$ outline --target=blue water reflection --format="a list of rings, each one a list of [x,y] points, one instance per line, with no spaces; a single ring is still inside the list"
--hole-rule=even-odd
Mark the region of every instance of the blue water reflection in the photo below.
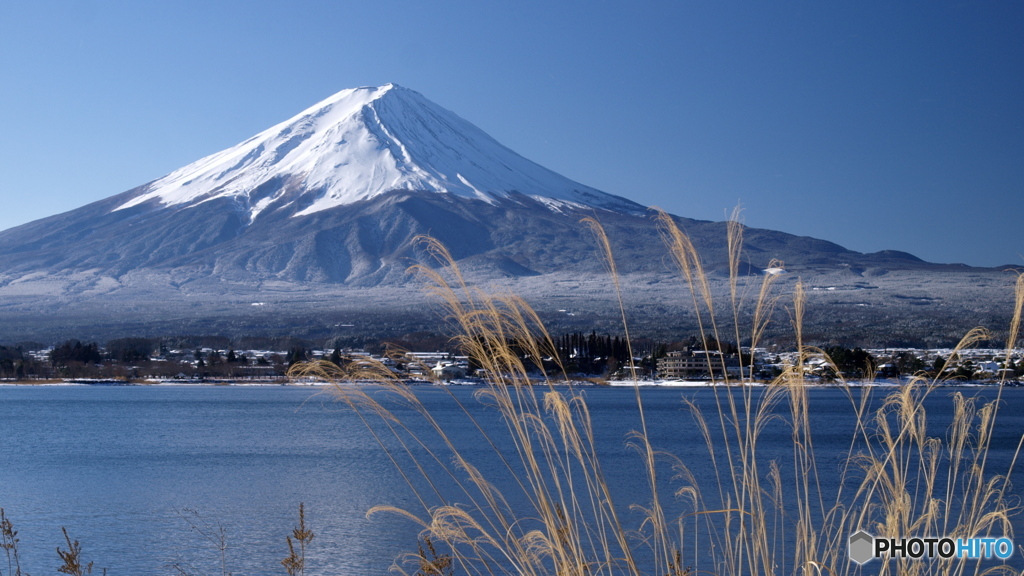
[[[0,387],[0,503],[21,534],[23,564],[30,573],[46,573],[59,565],[53,548],[61,543],[60,526],[81,542],[86,557],[115,575],[174,573],[169,566],[177,561],[207,573],[219,572],[217,548],[189,526],[182,514],[207,527],[224,527],[229,569],[237,574],[282,574],[280,560],[288,553],[284,539],[296,521],[298,502],[305,502],[308,519],[317,535],[310,552],[310,573],[383,574],[398,554],[415,549],[418,526],[397,516],[379,515],[367,520],[365,513],[372,505],[387,504],[416,510],[417,500],[357,415],[313,389],[284,387],[9,387]],[[626,447],[626,433],[640,426],[631,389],[595,389],[585,391],[604,468],[628,524],[641,521],[624,506],[650,500],[637,455]],[[712,390],[650,389],[643,392],[652,444],[684,459],[700,477],[710,474],[706,448],[680,398],[688,396],[710,414],[716,413]],[[469,408],[493,435],[502,453],[514,462],[514,450],[500,435],[504,425],[496,411],[473,400],[473,388],[441,389],[423,386],[417,394],[486,475],[508,479],[500,462],[449,394]],[[849,399],[835,390],[812,391],[813,421],[824,490],[832,490],[845,459],[854,423]],[[1024,390],[1006,390],[989,469],[1005,473],[1024,428]],[[789,428],[780,420],[767,427],[761,441],[763,457],[785,459],[793,452]],[[942,436],[951,416],[949,393],[940,390],[928,400],[931,435]],[[668,497],[670,515],[685,512],[686,506]],[[514,488],[507,488],[513,504],[524,501]],[[440,490],[450,490],[457,479],[439,481]],[[412,423],[412,412],[391,405]]]

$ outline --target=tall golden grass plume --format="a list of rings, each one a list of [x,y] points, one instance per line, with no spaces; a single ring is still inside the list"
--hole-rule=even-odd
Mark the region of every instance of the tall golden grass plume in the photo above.
[[[757,437],[768,418],[768,408],[778,401],[780,389],[776,386],[771,388],[758,409],[753,401],[751,388],[742,387],[739,400],[731,389],[714,389],[718,426],[713,430],[694,402],[687,403],[705,440],[715,475],[719,501],[731,504],[721,511],[729,538],[719,538],[729,570],[757,570],[771,564],[763,540],[751,539],[750,528],[763,522],[764,494],[753,479],[759,478],[758,463],[752,452]],[[657,218],[661,230],[693,303],[699,329],[703,336],[705,360],[710,367],[717,361],[726,384],[732,383],[721,344],[723,340],[712,289],[694,244],[667,213],[659,212]],[[733,336],[738,345],[741,341],[741,296],[738,288],[743,226],[737,209],[727,224],[727,239],[729,262],[729,305]],[[769,274],[763,278],[754,307],[750,341],[755,345],[762,336],[778,299],[770,291],[776,276]],[[753,361],[751,357],[746,376],[741,367],[738,383],[750,382],[753,378]],[[712,356],[705,326],[710,326],[714,341],[718,343],[717,355]],[[772,266],[781,266],[781,262],[772,262]],[[717,452],[724,452],[724,458],[718,457]]]
[[[882,537],[934,536],[965,537],[1012,534],[1011,518],[1018,510],[1009,497],[1008,471],[991,474],[987,460],[1002,391],[988,402],[953,394],[953,417],[944,438],[929,436],[925,400],[943,383],[940,377],[915,376],[872,407],[872,387],[851,388],[824,351],[805,344],[803,331],[806,297],[801,281],[796,283],[789,309],[797,359],[766,386],[754,386],[753,354],[740,355],[741,371],[731,375],[725,363],[724,334],[752,350],[760,343],[781,299],[774,291],[777,275],[767,273],[755,282],[741,274],[743,226],[736,211],[728,224],[729,301],[720,306],[694,243],[667,213],[659,212],[655,218],[694,311],[708,365],[719,362],[725,386],[713,386],[714,408],[709,416],[691,398],[682,400],[692,417],[692,429],[704,440],[712,483],[702,485],[693,471],[699,464],[660,452],[651,442],[639,387],[633,387],[641,427],[628,438],[642,461],[649,501],[630,503],[644,518],[639,526],[625,527],[619,505],[606,480],[585,397],[574,388],[554,385],[567,377],[539,315],[522,299],[509,293],[490,293],[466,282],[450,253],[436,240],[425,239],[427,249],[442,265],[413,267],[442,302],[458,331],[457,344],[486,370],[486,385],[475,395],[500,413],[511,454],[454,394],[449,396],[501,464],[501,486],[483,474],[417,397],[385,367],[364,359],[356,371],[312,363],[294,368],[294,375],[372,379],[415,411],[433,436],[425,438],[422,426],[414,430],[365,387],[336,384],[334,392],[358,412],[419,501],[419,510],[379,506],[370,513],[395,512],[415,521],[431,544],[408,559],[421,572],[430,553],[455,573],[541,575],[649,574],[679,576],[703,560],[700,572],[723,574],[847,574],[861,571],[845,556],[847,536],[862,528]],[[835,487],[824,487],[816,447],[806,363],[811,356],[822,356],[840,375],[837,386],[848,398],[855,422]],[[879,574],[965,574],[976,570],[962,562],[893,560],[878,563]],[[767,460],[759,446],[766,428],[781,419],[789,429],[792,447],[788,461]],[[594,232],[616,290],[624,329],[628,335],[627,308],[609,239],[595,218],[583,222]],[[677,487],[670,496],[686,504],[680,516],[667,516],[659,469],[669,462]],[[1006,359],[1015,347],[1024,303],[1024,275],[1017,277]],[[967,333],[946,362],[948,367],[963,349],[989,336],[979,329]],[[459,491],[455,498],[441,488],[438,473]],[[514,508],[504,493],[511,491],[527,508]],[[555,360],[555,374],[545,372],[544,357]],[[730,311],[724,320],[716,310]]]

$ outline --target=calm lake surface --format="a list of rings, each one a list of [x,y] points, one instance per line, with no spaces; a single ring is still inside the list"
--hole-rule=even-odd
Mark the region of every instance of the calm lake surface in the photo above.
[[[357,415],[317,389],[290,387],[203,387],[1,386],[0,391],[0,504],[20,534],[24,569],[33,574],[54,573],[59,563],[53,548],[63,545],[61,526],[81,542],[85,557],[114,575],[176,574],[175,563],[193,573],[220,574],[218,547],[205,536],[224,529],[228,570],[235,574],[284,574],[280,561],[287,553],[285,538],[296,523],[298,503],[305,502],[308,523],[316,534],[308,557],[308,574],[384,574],[398,554],[416,550],[418,526],[395,515],[364,516],[371,505],[388,504],[419,511],[416,498]],[[649,501],[639,459],[626,445],[626,434],[640,425],[631,388],[585,390],[608,480],[630,526],[640,520],[624,506]],[[642,394],[653,444],[684,459],[698,476],[709,474],[707,450],[681,398],[691,398],[709,414],[717,414],[712,389],[643,389]],[[501,479],[506,474],[451,396],[461,401],[492,432],[504,428],[495,410],[473,399],[473,387],[445,389],[424,386],[416,393],[439,421],[449,422],[449,432],[484,474]],[[810,392],[818,463],[826,491],[834,489],[848,449],[854,422],[849,398],[837,390],[817,389]],[[1006,473],[1024,428],[1024,389],[1005,389],[989,463],[991,472]],[[929,434],[943,437],[951,415],[951,389],[942,389],[928,398]],[[761,439],[764,461],[792,454],[790,432],[782,421],[770,424]],[[963,388],[965,395],[995,396],[995,388]],[[1019,545],[1024,537],[1024,520],[1015,518]],[[397,414],[413,423],[413,412],[396,406]],[[871,394],[876,406],[888,391],[879,388]],[[1018,551],[1010,564],[1024,564]]]

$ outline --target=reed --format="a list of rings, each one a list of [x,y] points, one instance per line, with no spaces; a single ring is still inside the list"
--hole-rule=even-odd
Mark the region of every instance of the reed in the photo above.
[[[289,555],[284,559],[281,562],[289,576],[304,576],[306,564],[306,549],[312,541],[315,536],[314,532],[306,525],[304,503],[299,503],[299,523],[293,530],[291,535],[285,538],[289,551]],[[299,546],[296,550],[296,542]]]
[[[21,564],[20,560],[18,531],[14,530],[12,521],[7,517],[3,508],[0,508],[0,546],[5,552],[7,563],[7,569],[6,574],[9,576],[22,576]],[[0,576],[5,573],[0,569]]]
[[[786,307],[793,326],[797,360],[766,386],[753,386],[753,359],[734,378],[722,367],[726,385],[712,387],[715,409],[706,414],[693,401],[683,400],[693,419],[679,423],[681,433],[693,434],[705,444],[712,482],[698,481],[693,462],[666,455],[652,444],[639,387],[633,388],[640,427],[631,435],[649,497],[645,502],[620,502],[607,481],[586,400],[580,390],[564,385],[564,368],[546,372],[542,358],[555,357],[554,345],[537,314],[518,295],[484,290],[465,282],[453,257],[435,240],[425,239],[427,249],[442,263],[442,268],[415,267],[433,293],[446,305],[462,349],[481,363],[489,377],[475,398],[497,408],[502,425],[479,422],[454,394],[450,400],[480,435],[474,447],[489,446],[504,472],[486,478],[440,420],[385,365],[358,358],[344,368],[323,361],[293,366],[291,376],[334,380],[333,393],[358,414],[415,495],[418,509],[376,506],[368,514],[397,513],[415,522],[428,545],[395,566],[400,572],[423,574],[609,575],[758,574],[951,574],[1012,573],[1010,566],[982,566],[975,561],[882,559],[862,568],[847,557],[847,537],[861,528],[883,538],[1011,536],[1017,507],[1009,493],[1009,471],[992,471],[987,458],[1003,391],[988,402],[953,394],[954,417],[944,437],[929,436],[925,401],[942,382],[920,374],[873,405],[871,387],[855,388],[840,380],[856,422],[836,483],[825,483],[811,419],[813,399],[805,375],[805,361],[824,352],[803,343],[802,324],[806,299],[799,282]],[[782,299],[774,290],[775,275],[765,275],[755,283],[739,275],[743,227],[735,212],[727,234],[730,277],[728,302],[717,302],[696,248],[670,216],[661,212],[656,220],[682,279],[680,299],[694,307],[701,334],[757,346]],[[792,448],[787,458],[768,459],[759,443],[765,428],[781,417],[790,433]],[[597,220],[586,219],[604,253],[628,335],[627,313],[610,244]],[[1007,355],[1017,341],[1024,302],[1024,276],[1017,278]],[[418,420],[397,414],[392,400],[381,400],[372,388],[344,384],[352,380],[377,383]],[[953,355],[986,335],[980,328],[964,336]],[[622,513],[629,506],[642,512],[641,522],[627,526]],[[666,491],[665,460],[672,462],[672,491]],[[681,503],[687,510],[670,516],[668,503]],[[725,356],[707,354],[709,364]]]
[[[72,541],[66,529],[62,526],[62,532],[68,549],[64,550],[57,546],[56,552],[62,563],[57,569],[57,572],[74,576],[82,576],[91,575],[93,570],[93,562],[85,562],[82,558],[82,550],[79,540]]]

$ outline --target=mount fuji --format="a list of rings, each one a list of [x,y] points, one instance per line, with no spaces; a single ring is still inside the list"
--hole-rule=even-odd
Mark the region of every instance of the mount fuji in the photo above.
[[[464,119],[408,89],[390,84],[342,91],[235,146],[199,160],[137,188],[70,211],[0,232],[0,326],[0,338],[37,337],[72,328],[99,335],[131,332],[270,329],[285,315],[306,323],[330,306],[344,320],[376,314],[378,324],[422,312],[421,297],[411,296],[409,264],[426,261],[418,239],[426,233],[442,241],[474,282],[498,282],[563,312],[607,297],[607,282],[596,280],[605,268],[591,234],[579,221],[587,215],[600,220],[612,240],[621,271],[642,286],[658,286],[669,269],[663,244],[646,206],[577,183],[516,154]],[[840,275],[833,285],[863,287],[892,272],[942,270],[903,252],[858,253],[826,241],[767,230],[745,229],[746,270],[757,274],[776,258],[803,275]],[[725,223],[676,218],[700,250],[710,271],[726,267]],[[662,297],[651,293],[648,304]]]
[[[391,84],[345,90],[238,145],[198,161],[157,180],[115,210],[122,210],[152,201],[164,206],[190,207],[219,198],[231,199],[252,223],[262,212],[297,206],[294,216],[303,216],[372,199],[397,190],[443,193],[492,203],[518,193],[551,206],[594,207],[630,212],[644,212],[641,206],[572,181],[519,156],[465,120],[427,100],[417,92]]]

